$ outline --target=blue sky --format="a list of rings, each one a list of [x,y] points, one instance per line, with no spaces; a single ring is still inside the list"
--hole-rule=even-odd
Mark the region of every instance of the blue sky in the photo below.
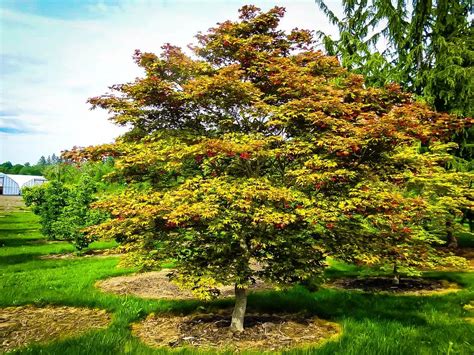
[[[242,5],[252,3],[264,9],[277,5],[287,7],[287,14],[282,22],[282,27],[286,29],[297,27],[335,33],[335,29],[329,25],[312,0],[289,0],[285,1],[191,0],[184,1],[168,0],[107,0],[1,0],[0,5],[0,162],[9,160],[15,163],[36,162],[41,155],[50,155],[72,147],[110,142],[124,130],[109,123],[106,111],[90,111],[87,98],[105,93],[109,85],[131,81],[142,74],[132,61],[132,55],[135,49],[146,51],[159,52],[161,46],[167,42],[184,47],[193,41],[196,33],[207,29],[224,20],[237,18],[237,10]],[[327,1],[337,9],[340,0]]]

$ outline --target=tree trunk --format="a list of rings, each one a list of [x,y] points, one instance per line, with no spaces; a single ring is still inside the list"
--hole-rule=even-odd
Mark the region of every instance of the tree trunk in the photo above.
[[[244,317],[246,312],[247,300],[247,296],[246,289],[239,287],[236,284],[235,289],[235,305],[234,310],[232,316],[231,326],[230,327],[232,331],[242,332],[244,329]]]
[[[399,275],[396,262],[394,263],[393,272],[393,284],[395,285],[399,285],[400,281],[400,275]]]
[[[457,238],[453,235],[452,223],[451,221],[447,221],[446,223],[447,237],[447,247],[451,249],[457,249],[458,247],[458,242]]]
[[[457,249],[458,247],[458,241],[456,237],[450,232],[448,232],[447,238],[447,244],[448,248],[453,249]]]

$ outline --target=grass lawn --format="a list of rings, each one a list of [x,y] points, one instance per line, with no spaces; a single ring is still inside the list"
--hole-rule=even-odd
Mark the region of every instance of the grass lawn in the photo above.
[[[82,336],[17,350],[18,353],[33,354],[39,353],[48,354],[142,354],[167,353],[166,350],[153,350],[132,337],[129,329],[130,323],[143,318],[151,312],[190,313],[198,308],[202,311],[231,306],[233,301],[225,300],[206,303],[195,301],[160,301],[103,294],[93,287],[97,280],[134,272],[130,269],[117,268],[118,257],[95,257],[64,259],[39,259],[41,255],[72,252],[73,248],[69,244],[60,242],[50,243],[42,237],[36,217],[28,211],[7,212],[0,220],[0,307],[31,304],[42,306],[46,304],[89,307],[105,309],[113,314],[112,324],[106,330],[92,331]],[[447,279],[458,283],[465,287],[462,291],[450,294],[426,296],[401,296],[382,294],[369,294],[332,289],[322,289],[316,292],[310,292],[301,286],[285,292],[270,292],[249,296],[249,311],[274,312],[295,312],[306,311],[332,321],[338,322],[344,327],[342,336],[317,348],[289,351],[295,354],[378,354],[474,354],[474,324],[467,321],[465,317],[474,317],[463,306],[474,300],[474,273],[450,272],[429,273],[431,277]],[[328,273],[332,277],[353,275],[358,269],[344,264],[334,263]],[[111,245],[106,243],[97,243],[94,248],[104,248]],[[190,349],[172,353],[198,353]]]

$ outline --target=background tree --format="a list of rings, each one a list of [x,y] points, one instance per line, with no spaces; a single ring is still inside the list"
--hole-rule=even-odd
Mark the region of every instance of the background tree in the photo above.
[[[345,16],[340,20],[322,0],[315,0],[318,6],[339,29],[339,39],[334,40],[323,33],[319,33],[329,54],[340,56],[343,66],[353,71],[364,75],[369,85],[380,86],[390,82],[400,82],[404,88],[421,96],[439,111],[447,111],[460,116],[472,117],[474,112],[473,100],[474,74],[473,68],[474,48],[472,20],[468,19],[472,8],[472,0],[446,0],[414,1],[408,4],[404,1],[385,0],[381,1],[342,1]],[[459,159],[449,161],[450,167],[462,171],[472,171],[474,162],[474,127],[468,126],[452,138],[459,146],[451,148],[451,153]],[[468,220],[472,226],[473,215],[471,209],[465,209],[462,221]],[[450,230],[446,235],[452,246],[456,245],[454,236]]]
[[[47,165],[46,158],[43,156],[41,156],[37,163],[37,165],[42,166],[43,166]]]
[[[13,165],[12,163],[8,161],[0,164],[0,172],[8,174],[33,175],[50,175],[50,171],[59,170],[58,165],[62,163],[62,159],[54,154],[46,159],[44,156],[41,156],[38,162],[34,166],[28,162],[21,164],[17,164]]]
[[[240,9],[240,20],[223,22],[205,34],[198,34],[193,59],[172,45],[165,45],[160,56],[136,51],[135,60],[146,74],[132,83],[113,85],[111,93],[90,99],[92,106],[107,109],[116,124],[131,126],[131,130],[111,145],[75,149],[64,154],[66,160],[101,160],[108,156],[114,156],[116,170],[110,177],[127,180],[128,189],[94,204],[112,215],[112,219],[87,229],[91,234],[119,240],[141,266],[154,267],[171,258],[176,264],[174,280],[205,297],[218,284],[235,285],[236,303],[232,319],[232,329],[243,330],[247,287],[256,277],[286,285],[320,274],[327,254],[347,260],[373,260],[421,265],[436,258],[435,249],[431,247],[438,237],[420,226],[420,222],[429,219],[428,200],[421,195],[407,193],[409,178],[399,178],[408,166],[400,163],[400,152],[420,141],[446,141],[452,133],[463,129],[464,122],[454,116],[436,113],[401,91],[397,84],[381,88],[366,88],[362,76],[351,73],[340,67],[337,59],[315,50],[311,32],[297,29],[287,33],[277,28],[285,9],[276,7],[265,13],[252,5]],[[423,166],[438,166],[432,155],[420,152],[415,158]]]
[[[384,0],[380,1],[363,0],[359,1],[342,0],[345,18],[339,19],[322,0],[315,0],[318,6],[339,29],[339,40],[334,40],[322,34],[329,54],[340,56],[344,66],[365,76],[369,84],[381,86],[391,82],[400,82],[405,89],[424,96],[438,111],[446,111],[472,117],[474,108],[472,101],[473,79],[473,35],[469,15],[472,5],[471,0],[445,0],[413,1],[410,5],[403,1]]]
[[[10,161],[6,161],[8,162],[5,162],[1,164],[0,165],[0,172],[4,173],[8,173],[13,166],[13,165]]]

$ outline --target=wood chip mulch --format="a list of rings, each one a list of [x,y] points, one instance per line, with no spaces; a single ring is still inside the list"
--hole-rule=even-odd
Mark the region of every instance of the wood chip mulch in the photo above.
[[[170,268],[165,270],[149,272],[138,274],[111,278],[97,282],[96,286],[105,292],[109,292],[120,295],[132,295],[145,298],[158,299],[192,299],[196,298],[191,291],[182,289],[170,281],[167,275],[171,272]],[[258,281],[249,287],[249,291],[253,291],[274,290],[273,286],[266,284],[262,281]],[[219,297],[234,297],[234,287],[231,286],[219,287]]]
[[[324,341],[336,338],[341,332],[341,328],[338,324],[320,319],[316,317],[306,317],[302,315],[249,314],[245,316],[244,331],[240,333],[233,333],[229,328],[231,319],[229,311],[224,314],[202,314],[179,317],[170,317],[151,315],[143,322],[132,325],[132,333],[149,346],[156,347],[178,348],[183,347],[196,347],[202,350],[228,350],[234,352],[250,350],[262,352],[267,351],[280,351],[289,349],[321,345]]]
[[[73,259],[77,259],[93,257],[117,257],[123,255],[118,253],[116,249],[98,249],[96,250],[89,250],[81,255],[74,253],[67,253],[53,254],[43,255],[38,258],[44,260],[54,260]]]
[[[400,283],[397,285],[393,284],[393,279],[386,277],[369,277],[365,278],[348,278],[338,279],[326,285],[335,288],[340,288],[350,290],[357,290],[367,292],[385,292],[403,294],[439,294],[458,291],[460,289],[457,284],[444,280],[440,280],[417,278],[400,278]]]
[[[4,214],[14,212],[19,212],[27,210],[21,196],[12,196],[0,195],[0,217],[4,217]]]
[[[0,308],[0,353],[7,352],[34,342],[46,342],[65,337],[80,335],[90,330],[103,328],[107,327],[111,319],[109,314],[104,310],[59,306],[36,307],[34,306],[24,306],[20,307],[14,307]]]

